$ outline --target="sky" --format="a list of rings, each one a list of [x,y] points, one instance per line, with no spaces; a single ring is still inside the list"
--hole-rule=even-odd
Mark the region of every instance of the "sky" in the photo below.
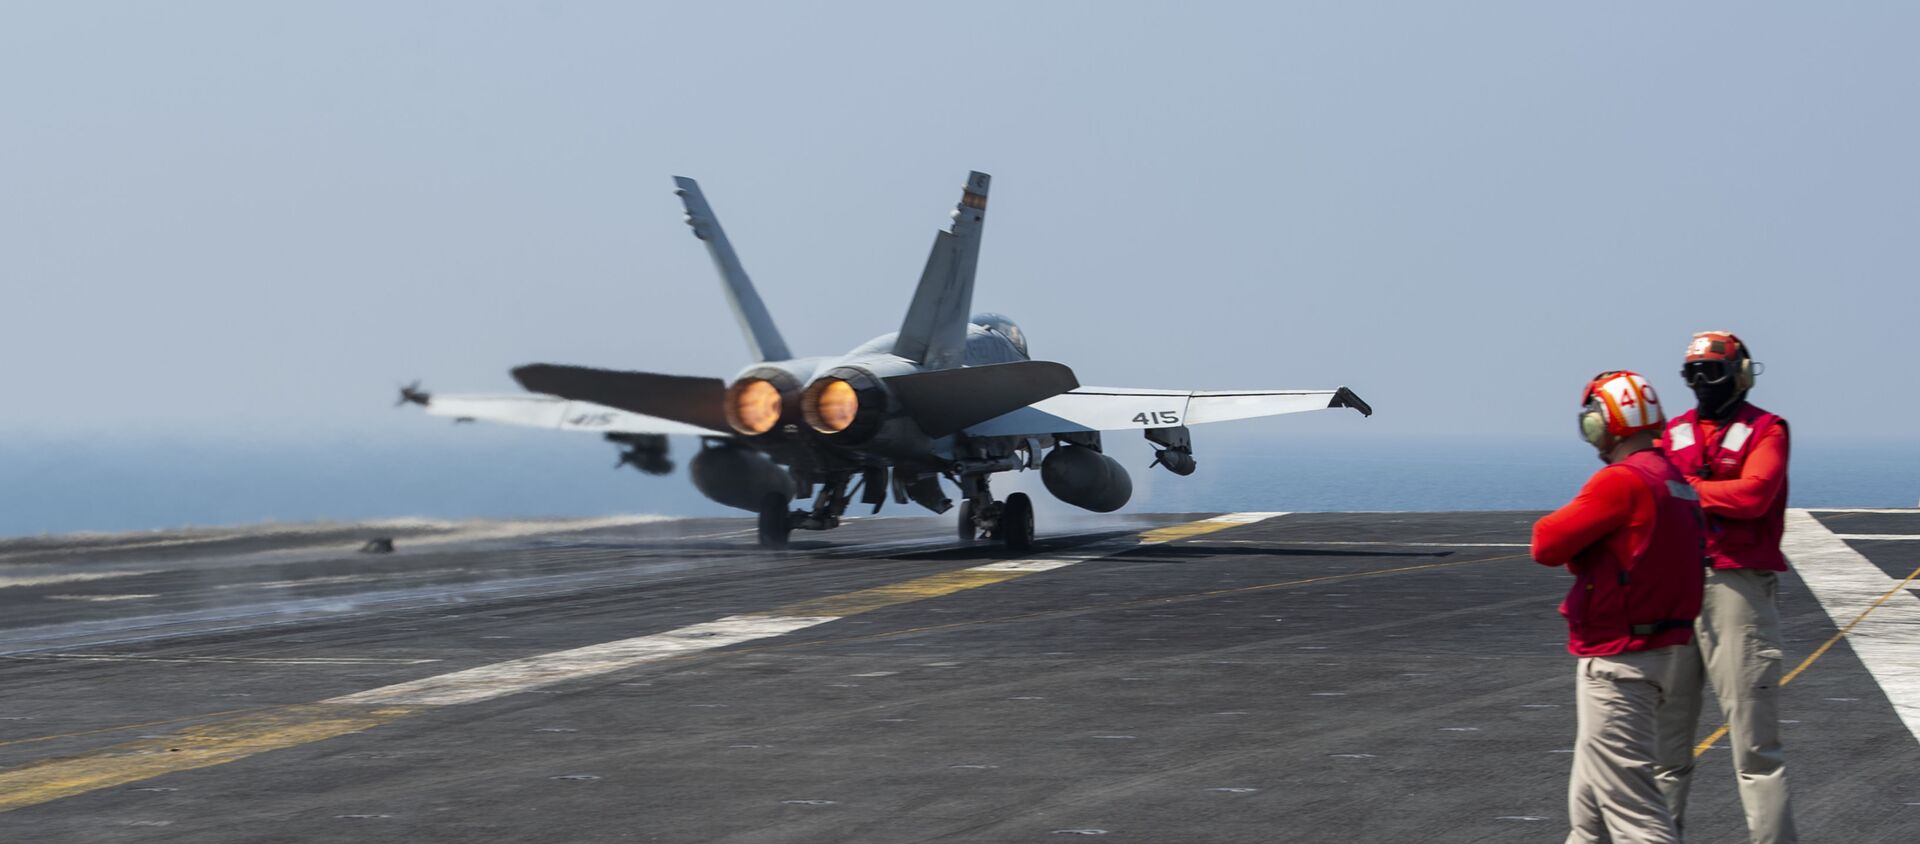
[[[381,443],[450,436],[440,421],[392,409],[394,385],[416,378],[439,391],[517,391],[506,371],[534,360],[725,377],[749,362],[704,250],[681,223],[670,176],[698,177],[789,342],[800,353],[835,353],[897,327],[930,244],[969,168],[995,176],[974,305],[1016,318],[1038,358],[1067,362],[1087,385],[1198,388],[1353,387],[1377,409],[1234,424],[1236,435],[1572,439],[1579,390],[1600,369],[1640,369],[1679,407],[1687,403],[1676,369],[1692,331],[1733,329],[1767,366],[1753,398],[1793,419],[1797,438],[1911,441],[1919,404],[1909,363],[1920,261],[1920,8],[1911,4],[1169,3],[3,3],[0,8],[0,360],[8,377],[0,432],[18,447],[40,438]]]

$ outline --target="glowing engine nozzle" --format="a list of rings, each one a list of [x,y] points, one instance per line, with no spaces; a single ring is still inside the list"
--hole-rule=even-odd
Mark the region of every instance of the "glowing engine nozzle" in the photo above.
[[[888,408],[887,391],[868,374],[856,370],[842,368],[813,381],[801,395],[801,412],[806,422],[815,431],[848,443],[860,441],[874,433]]]
[[[856,419],[859,408],[859,398],[853,387],[844,380],[832,378],[825,379],[808,392],[803,402],[804,415],[811,426],[820,433],[836,433],[846,430]]]
[[[772,382],[761,378],[745,378],[733,384],[726,393],[724,411],[729,425],[739,433],[750,436],[763,434],[773,429],[781,418],[783,407],[781,392]]]

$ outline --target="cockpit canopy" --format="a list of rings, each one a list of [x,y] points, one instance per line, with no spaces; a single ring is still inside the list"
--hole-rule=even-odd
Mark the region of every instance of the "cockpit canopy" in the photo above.
[[[1026,338],[1019,326],[1006,316],[983,311],[970,317],[970,322],[983,327],[1006,338],[1024,356],[1030,356]]]

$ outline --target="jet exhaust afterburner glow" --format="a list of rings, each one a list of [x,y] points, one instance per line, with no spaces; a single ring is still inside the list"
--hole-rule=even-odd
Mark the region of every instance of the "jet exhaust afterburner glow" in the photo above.
[[[750,436],[763,434],[773,429],[781,418],[783,403],[780,390],[767,379],[747,378],[736,383],[728,390],[725,403],[726,418],[731,427],[741,434]]]
[[[840,433],[850,427],[856,419],[860,404],[857,392],[846,380],[829,377],[809,390],[804,408],[807,421],[817,431],[824,434]]]

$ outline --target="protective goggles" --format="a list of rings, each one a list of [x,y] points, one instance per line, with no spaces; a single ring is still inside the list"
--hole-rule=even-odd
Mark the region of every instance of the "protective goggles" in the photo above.
[[[1736,367],[1726,360],[1698,360],[1686,362],[1681,372],[1684,382],[1690,387],[1722,384],[1736,375]]]

